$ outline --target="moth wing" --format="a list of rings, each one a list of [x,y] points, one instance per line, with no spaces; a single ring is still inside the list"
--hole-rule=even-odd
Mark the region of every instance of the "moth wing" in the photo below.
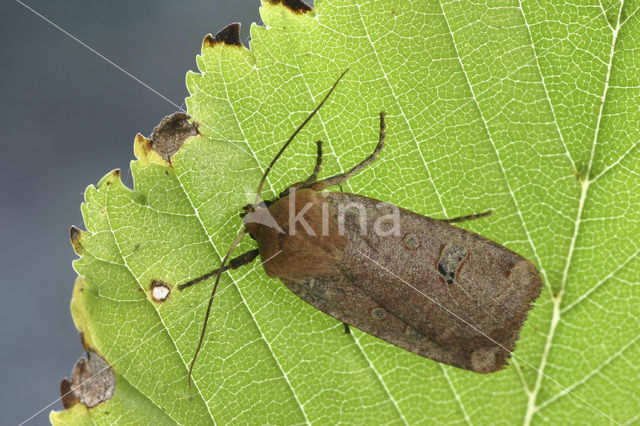
[[[316,308],[337,319],[383,340],[427,358],[466,369],[473,369],[473,364],[470,357],[462,361],[455,352],[422,334],[399,318],[389,312],[377,303],[344,275],[330,275],[298,281],[282,280],[291,291]]]
[[[542,282],[535,267],[523,257],[483,237],[452,225],[414,213],[380,201],[355,194],[330,193],[326,196],[333,208],[334,219],[343,221],[349,242],[343,254],[340,269],[345,278],[377,306],[383,307],[392,317],[404,324],[404,337],[382,338],[420,355],[442,362],[483,373],[498,370],[503,367],[515,344],[527,313],[540,291]],[[417,348],[411,330],[430,341],[429,350]],[[392,330],[372,332],[354,324],[368,333],[381,337]],[[444,353],[433,356],[430,350],[435,344]],[[361,205],[363,209],[354,208],[340,211],[340,206]]]

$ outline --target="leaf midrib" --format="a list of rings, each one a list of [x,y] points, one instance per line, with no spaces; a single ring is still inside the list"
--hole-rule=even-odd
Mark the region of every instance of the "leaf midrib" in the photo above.
[[[604,17],[612,31],[612,39],[606,77],[603,87],[603,92],[596,122],[589,162],[585,176],[582,182],[579,203],[574,224],[574,232],[569,247],[563,272],[559,292],[555,298],[552,293],[553,307],[553,316],[539,368],[534,388],[529,396],[528,410],[525,414],[524,423],[529,424],[533,417],[546,403],[537,404],[537,397],[542,385],[542,378],[548,376],[544,372],[557,326],[560,322],[562,301],[565,291],[576,243],[580,230],[580,226],[589,187],[589,181],[600,131],[600,127],[608,90],[618,32],[620,28],[620,19],[625,0],[621,0],[615,28],[610,24],[604,11]],[[571,393],[575,386],[571,385],[566,387],[556,395],[552,396],[549,400],[557,399],[557,395]],[[576,395],[581,400],[609,419],[614,420],[587,401]],[[554,120],[565,149],[564,139],[560,130],[557,119],[554,114]],[[538,69],[544,82],[544,77],[541,69],[538,63]],[[575,169],[575,164],[567,151],[567,154]],[[592,376],[587,375],[579,381],[587,379]],[[522,10],[523,17],[526,21],[525,13]]]

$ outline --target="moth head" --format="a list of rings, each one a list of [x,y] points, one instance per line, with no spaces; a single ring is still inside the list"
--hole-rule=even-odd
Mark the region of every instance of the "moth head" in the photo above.
[[[247,231],[251,237],[255,239],[255,234],[259,226],[265,226],[274,228],[278,228],[277,222],[270,213],[269,207],[274,201],[261,201],[260,203],[254,204],[248,204],[244,206],[240,215]]]

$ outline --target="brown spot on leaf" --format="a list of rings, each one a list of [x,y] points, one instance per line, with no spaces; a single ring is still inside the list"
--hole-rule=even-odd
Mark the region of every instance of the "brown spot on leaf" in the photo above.
[[[228,25],[221,30],[214,36],[210,34],[204,37],[203,43],[203,47],[212,47],[217,44],[223,44],[237,46],[243,46],[240,37],[240,23],[236,22]]]
[[[159,280],[152,280],[150,288],[152,297],[154,301],[159,302],[164,302],[169,296],[171,292],[171,288],[164,282]]]
[[[70,408],[79,402],[78,398],[72,390],[72,386],[70,381],[66,378],[61,381],[60,386],[61,401],[65,410]]]
[[[295,13],[306,13],[312,10],[312,8],[301,0],[269,0],[269,4],[270,3],[274,5],[281,4],[289,9]]]
[[[116,169],[112,171],[111,174],[115,179],[119,179],[121,174],[121,173],[120,169]],[[113,182],[113,180],[107,180],[106,183],[107,186],[111,185]]]
[[[170,163],[171,157],[179,150],[182,145],[188,138],[199,135],[198,126],[196,122],[192,123],[189,121],[190,117],[187,113],[177,112],[169,116],[164,117],[160,124],[154,130],[151,138],[152,142],[152,148],[166,161]]]
[[[71,226],[70,231],[70,240],[76,254],[81,255],[83,247],[80,241],[80,238],[82,234],[82,231],[78,228],[74,226]]]
[[[72,371],[71,380],[65,379],[60,383],[60,388],[63,405],[65,409],[69,408],[79,402],[88,408],[92,408],[102,402],[109,400],[113,395],[115,388],[115,376],[108,363],[95,352],[89,348],[86,358],[80,358],[76,363]]]

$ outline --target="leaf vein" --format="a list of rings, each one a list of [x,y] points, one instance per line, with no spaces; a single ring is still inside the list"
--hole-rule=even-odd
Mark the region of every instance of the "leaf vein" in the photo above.
[[[138,286],[144,290],[144,287],[129,265],[126,258],[123,253],[114,229],[111,223],[109,204],[110,195],[109,195],[113,185],[108,185],[105,194],[105,207],[107,223],[112,235],[119,254],[123,260],[126,268],[132,277],[138,284]],[[187,371],[188,371],[188,366],[181,353],[178,349],[176,341],[172,337],[170,332],[166,324],[157,307],[153,303],[149,302],[153,307],[160,322],[163,326],[166,333],[170,340],[173,344],[176,352],[182,361]],[[213,416],[199,388],[196,383],[197,391],[203,403],[207,408],[213,422],[215,423]]]

